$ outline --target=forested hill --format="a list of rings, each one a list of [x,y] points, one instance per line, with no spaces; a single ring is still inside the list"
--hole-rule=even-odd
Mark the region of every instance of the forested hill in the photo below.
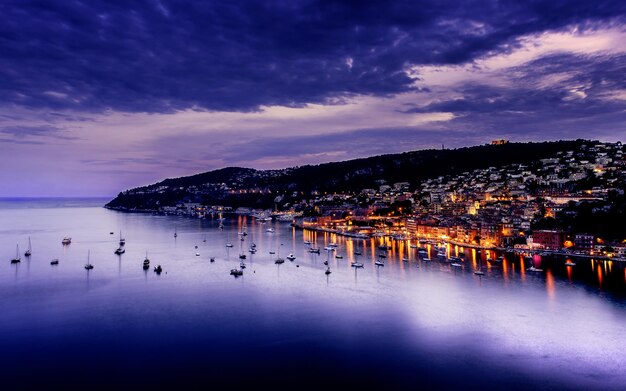
[[[526,164],[536,163],[541,159],[553,157],[560,151],[577,150],[586,140],[534,143],[510,143],[502,145],[484,145],[454,149],[424,150],[315,165],[309,165],[276,170],[258,170],[246,168],[230,167],[185,177],[167,179],[152,185],[124,191],[105,206],[113,208],[148,210],[181,202],[197,202],[235,206],[266,207],[271,206],[274,198],[280,195],[288,196],[296,192],[307,197],[313,192],[331,192],[346,191],[357,192],[365,188],[377,188],[382,180],[387,183],[408,182],[413,189],[422,180],[490,167],[499,167],[515,163]]]

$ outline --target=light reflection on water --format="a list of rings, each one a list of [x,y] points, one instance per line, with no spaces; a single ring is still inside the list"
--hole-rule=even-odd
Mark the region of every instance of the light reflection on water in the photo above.
[[[109,370],[113,379],[139,380],[123,370],[119,361],[140,371],[162,369],[194,378],[196,367],[207,370],[207,361],[215,371],[243,367],[242,379],[261,378],[277,370],[283,378],[297,373],[300,378],[319,373],[353,387],[357,383],[396,386],[432,381],[434,386],[451,387],[458,385],[448,374],[453,367],[462,386],[520,386],[554,388],[578,386],[587,388],[618,389],[624,384],[623,331],[626,270],[622,264],[577,259],[575,267],[565,267],[559,258],[533,259],[533,265],[545,269],[540,273],[525,273],[530,264],[521,256],[505,253],[503,263],[492,262],[501,254],[467,248],[446,250],[464,257],[459,270],[438,259],[434,246],[425,245],[432,262],[422,262],[408,243],[394,242],[383,267],[374,266],[384,239],[348,239],[331,234],[299,231],[280,223],[261,224],[242,215],[226,222],[224,231],[217,229],[217,221],[137,214],[126,214],[90,207],[13,208],[1,206],[0,257],[0,341],[1,373],[4,378],[52,368],[60,375],[71,373],[86,357],[94,362],[94,370]],[[34,255],[17,265],[9,265],[18,241],[23,249],[31,235]],[[228,272],[238,266],[240,249],[247,253],[245,276],[235,279]],[[140,267],[147,250],[153,266],[161,263],[165,272],[159,276]],[[282,258],[292,252],[298,259],[278,266],[268,251],[279,251]],[[121,256],[114,255],[120,229],[127,240],[127,252]],[[336,242],[341,260],[322,248]],[[321,255],[308,253],[304,240],[321,249]],[[61,246],[60,240],[66,233],[74,237],[70,246]],[[94,270],[83,269],[89,249]],[[245,225],[248,234],[242,246],[238,234]],[[357,260],[365,264],[364,269],[351,268],[350,263]],[[480,265],[486,274],[483,278],[472,274]],[[257,244],[257,254],[247,252],[252,241]],[[324,276],[326,258],[333,274]],[[311,372],[304,373],[300,362],[307,362]],[[60,258],[58,267],[48,264],[51,258]],[[224,246],[229,239],[235,246],[229,249]],[[265,232],[270,225],[276,232]]]

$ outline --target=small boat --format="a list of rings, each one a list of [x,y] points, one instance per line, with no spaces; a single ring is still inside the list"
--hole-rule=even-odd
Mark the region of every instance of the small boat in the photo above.
[[[246,266],[245,262],[241,261],[240,264],[240,269],[245,269],[246,267]]]
[[[307,251],[310,253],[320,254],[320,249],[318,248],[311,248]]]
[[[570,260],[567,261],[563,264],[566,266],[576,266],[576,263]]]
[[[290,261],[294,261],[296,258],[293,254],[289,254],[286,258],[290,260]]]
[[[328,246],[323,249],[326,251],[335,251],[335,248],[333,247]]]
[[[270,228],[266,229],[266,232],[271,233],[275,232],[274,228]]]
[[[200,256],[200,253],[196,252],[195,254],[196,256]]]
[[[479,276],[483,276],[485,273],[481,270],[477,270],[473,272],[475,273],[474,274]]]
[[[278,258],[275,260],[275,264],[283,264],[285,261],[286,260],[282,258]]]
[[[543,272],[543,269],[534,267],[535,266],[532,266],[528,268],[525,270],[532,272]]]
[[[71,239],[72,241],[71,237],[67,236],[65,236],[62,240],[62,244],[65,245],[71,244]]]
[[[377,257],[382,258],[387,258],[387,255],[382,253],[381,253],[377,255],[379,256]]]
[[[52,259],[50,262],[51,265],[57,265],[59,264],[59,260],[57,259]]]
[[[455,262],[451,263],[451,266],[457,268],[463,267],[462,266],[462,264]]]
[[[246,255],[244,254],[240,254],[239,257],[239,259],[246,259]]]
[[[417,245],[413,244],[412,245],[411,243],[410,248],[415,249],[419,248],[418,247]]]
[[[86,270],[90,270],[94,268],[94,267],[90,262],[90,251],[88,251],[88,255],[87,264],[86,263],[84,267]]]
[[[157,265],[154,269],[155,270],[153,271],[159,275],[162,273],[162,269],[161,265]]]
[[[16,245],[16,257],[12,259],[11,260],[11,264],[16,264],[20,262],[21,262],[21,258],[19,254],[19,245]]]
[[[196,245],[193,247],[196,249],[199,247]]]
[[[380,261],[375,261],[375,265],[378,266],[385,266],[385,265],[382,261],[378,260]]]
[[[235,246],[231,243],[229,242],[228,242],[227,244],[226,242],[226,247],[231,248]]]
[[[358,268],[362,268],[364,267],[363,263],[358,262],[354,262],[350,265],[353,267]]]
[[[114,252],[115,254],[120,255],[125,253],[125,248],[120,246],[120,247],[117,248]]]
[[[111,230],[110,235],[113,235],[115,233],[112,231]]]
[[[275,253],[275,251],[269,251],[270,256],[271,255],[274,255]]]
[[[405,262],[409,262],[409,259],[405,258],[403,258],[402,261]]]
[[[354,251],[354,255],[361,255],[363,254],[359,251]]]
[[[213,257],[211,257],[210,260],[211,263],[215,262],[215,258]]]
[[[430,262],[432,260],[430,258],[426,257],[422,258],[422,260],[426,262]]]
[[[255,254],[257,250],[254,248],[250,248],[249,251],[251,254]]]
[[[255,243],[251,243],[251,248],[256,250],[257,245]]]
[[[334,258],[339,259],[343,259],[343,256],[339,254],[338,254],[334,256],[336,257]]]
[[[330,268],[327,268],[325,272],[326,276],[327,275],[331,274],[331,272]]]
[[[499,263],[503,261],[504,259],[504,258],[502,255],[498,257],[495,260],[495,262]]]
[[[237,269],[231,269],[230,271],[230,275],[232,275],[236,277],[244,275],[243,274],[243,270]]]
[[[337,248],[338,246],[338,244],[336,243],[331,243],[327,246],[330,247]]]
[[[26,252],[24,254],[25,257],[30,257],[32,254],[31,239],[29,236],[28,243],[28,248]]]
[[[303,241],[304,245],[311,245],[311,242],[309,241],[304,241],[304,243]]]

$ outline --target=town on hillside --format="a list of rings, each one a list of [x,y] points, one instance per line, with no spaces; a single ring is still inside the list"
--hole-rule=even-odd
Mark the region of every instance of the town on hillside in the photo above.
[[[422,180],[413,189],[410,182],[391,182],[384,178],[377,179],[374,187],[345,191],[329,192],[290,190],[290,194],[276,194],[272,208],[258,209],[220,205],[207,205],[201,202],[179,202],[174,205],[159,206],[154,212],[183,215],[199,218],[212,218],[221,213],[249,214],[263,221],[272,218],[290,222],[301,229],[329,232],[359,238],[378,236],[399,240],[412,239],[455,244],[470,247],[512,249],[522,251],[555,252],[626,260],[626,195],[626,159],[622,142],[593,142],[589,141],[574,149],[557,152],[554,156],[523,164],[515,164],[471,170],[460,173]],[[211,186],[219,186],[222,191],[241,194],[262,191],[257,188],[244,188],[222,183]],[[507,140],[494,140],[491,145],[507,145]],[[200,191],[194,188],[185,191]]]

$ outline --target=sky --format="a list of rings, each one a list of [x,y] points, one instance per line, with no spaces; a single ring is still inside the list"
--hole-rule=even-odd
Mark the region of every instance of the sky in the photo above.
[[[113,196],[123,190],[174,177],[230,166],[278,168],[429,148],[450,148],[482,144],[501,137],[513,141],[536,141],[583,138],[626,142],[626,1],[497,1],[452,0],[448,1],[269,1],[70,0],[60,1],[0,0],[0,197]]]

